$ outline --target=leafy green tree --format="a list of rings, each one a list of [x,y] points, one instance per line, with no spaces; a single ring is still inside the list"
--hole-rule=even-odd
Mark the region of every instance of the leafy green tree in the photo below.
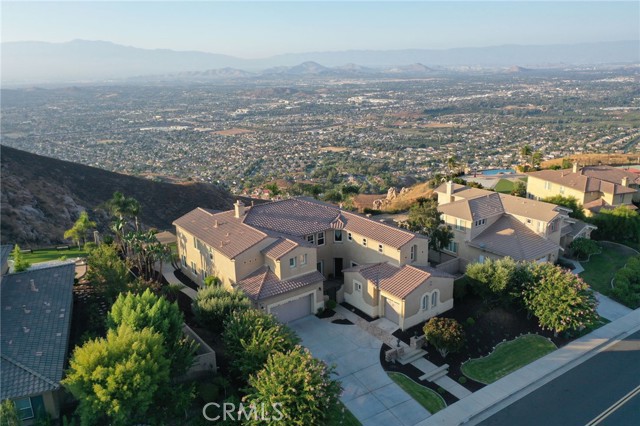
[[[224,331],[222,336],[228,356],[231,361],[231,368],[240,379],[246,382],[250,376],[262,368],[269,356],[276,351],[285,352],[292,350],[299,341],[295,333],[285,325],[278,322],[274,316],[255,309],[248,309],[233,312],[225,323]]]
[[[523,293],[524,305],[531,313],[537,317],[541,328],[553,330],[555,334],[580,330],[593,324],[599,319],[596,310],[597,302],[593,291],[581,278],[555,265],[547,263],[534,265],[532,270],[534,278],[534,284],[526,288]]]
[[[327,367],[323,362],[312,357],[308,350],[298,346],[287,353],[275,352],[270,355],[263,369],[249,379],[249,390],[243,400],[244,404],[253,404],[257,407],[264,406],[268,416],[275,420],[281,417],[282,424],[295,426],[318,425],[327,425],[331,411],[336,409],[341,391],[340,383],[332,378],[333,368]],[[249,425],[260,425],[265,423],[259,419],[252,418],[244,422]],[[276,409],[270,410],[273,404],[277,404]]]
[[[22,272],[28,269],[32,264],[26,260],[18,244],[16,244],[13,249],[11,255],[13,262],[13,267],[15,272]]]
[[[169,386],[169,360],[165,352],[163,337],[148,327],[138,332],[127,325],[122,325],[116,330],[109,330],[106,337],[89,341],[74,350],[67,376],[61,383],[80,401],[77,411],[83,426],[109,424],[114,426],[147,423],[149,416],[149,411],[154,408],[154,400],[159,390]]]
[[[71,239],[80,247],[81,243],[86,242],[86,237],[88,230],[96,228],[96,222],[90,220],[87,211],[82,211],[79,217],[74,224],[73,227],[65,231],[64,236],[65,239]]]
[[[504,304],[510,304],[518,301],[521,297],[523,289],[531,283],[533,279],[530,269],[531,264],[524,262],[517,262],[508,257],[496,260],[487,259],[482,263],[475,263],[469,264],[466,270],[466,275],[477,283],[474,287],[477,293],[484,297],[486,301],[492,296],[496,296]]]
[[[620,242],[629,241],[640,242],[640,214],[626,206],[622,205],[612,210],[601,210],[597,215],[592,218],[592,222],[599,228],[593,232],[594,238],[610,240]]]
[[[612,291],[612,296],[628,307],[632,309],[640,308],[640,256],[635,256],[629,260],[625,267],[616,272],[614,282],[614,287]]]
[[[129,280],[129,274],[127,265],[119,256],[114,245],[101,244],[88,252],[87,261],[87,272],[86,277],[90,283],[100,289],[106,298],[111,301],[115,300],[119,293],[126,291]]]
[[[215,332],[222,332],[224,321],[235,311],[248,309],[251,305],[249,300],[242,291],[234,289],[230,291],[222,287],[214,286],[200,288],[193,304],[193,310],[198,323],[207,328]]]
[[[519,197],[526,197],[526,183],[520,180],[517,180],[514,184],[511,194],[512,195]]]
[[[272,196],[274,196],[274,197],[280,194],[281,192],[278,186],[275,182],[267,184],[266,185],[265,183],[264,188],[270,191]]]
[[[22,423],[19,417],[17,409],[13,401],[6,399],[0,405],[0,426],[21,426]]]
[[[525,166],[533,152],[531,146],[527,145],[524,145],[520,150],[520,154],[523,164],[523,166]]]
[[[573,212],[569,213],[570,218],[571,217],[582,221],[587,220],[582,206],[576,198],[571,196],[566,197],[559,195],[547,197],[542,200],[542,201],[558,205],[569,209]]]
[[[148,289],[141,294],[123,293],[119,295],[107,316],[107,327],[114,330],[125,324],[135,330],[140,331],[146,328],[150,328],[163,336],[167,355],[170,356],[172,376],[178,376],[186,372],[193,362],[193,357],[197,348],[192,342],[184,337],[183,330],[184,319],[181,311],[176,303],[171,303],[163,297],[156,296]]]
[[[459,351],[465,345],[465,334],[462,326],[455,319],[445,318],[433,317],[424,325],[423,329],[427,341],[434,346],[444,359],[450,353]]]
[[[596,242],[590,239],[586,238],[576,238],[570,243],[569,247],[573,255],[578,259],[586,260],[589,256],[599,252],[600,248]]]
[[[212,275],[210,275],[205,278],[204,277],[204,282],[205,286],[219,286],[221,285],[221,281],[220,278],[217,277]]]
[[[436,251],[440,251],[449,244],[454,234],[441,218],[441,214],[437,209],[437,203],[434,199],[419,198],[414,205],[410,207],[407,223],[407,228],[414,232],[420,233],[429,237],[429,246]]]

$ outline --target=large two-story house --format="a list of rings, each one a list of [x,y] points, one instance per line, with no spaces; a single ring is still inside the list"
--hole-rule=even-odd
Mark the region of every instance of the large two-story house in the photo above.
[[[580,168],[576,162],[572,169],[560,170],[545,170],[529,173],[527,183],[527,197],[538,200],[553,196],[575,197],[584,208],[585,214],[590,215],[596,214],[602,209],[611,209],[624,204],[635,211],[636,207],[632,202],[640,200],[640,194],[637,189],[640,184],[640,177],[628,171],[607,166],[592,166]]]
[[[344,284],[336,294],[337,301],[345,301],[372,317],[387,317],[404,329],[453,307],[453,278],[428,266],[428,240],[422,236],[308,198],[295,198],[248,207],[238,200],[231,211],[219,212],[197,208],[175,221],[179,255],[183,271],[200,285],[208,275],[216,275],[225,287],[242,289],[256,306],[277,316],[281,321],[286,322],[314,313],[324,306],[326,280],[344,280]]]
[[[464,268],[468,263],[482,262],[487,258],[497,259],[507,256],[520,261],[556,262],[562,249],[560,244],[564,228],[575,222],[568,217],[568,209],[552,204],[465,186],[447,182],[435,190],[438,196],[438,208],[445,223],[451,227],[454,236],[445,252],[462,260]]]

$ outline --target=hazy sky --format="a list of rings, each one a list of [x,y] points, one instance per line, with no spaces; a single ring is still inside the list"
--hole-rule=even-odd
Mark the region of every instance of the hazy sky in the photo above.
[[[359,49],[447,48],[511,44],[554,44],[598,41],[635,40],[640,39],[640,1],[580,2],[453,1],[445,2],[424,1],[404,2],[325,1],[321,2],[298,1],[282,2],[265,1],[253,2],[240,1],[228,2],[201,1],[197,2],[130,1],[115,2],[3,1],[1,7],[2,41],[39,41],[62,42],[74,39],[103,40],[142,48],[167,48],[177,50],[198,50],[251,58],[283,53]]]

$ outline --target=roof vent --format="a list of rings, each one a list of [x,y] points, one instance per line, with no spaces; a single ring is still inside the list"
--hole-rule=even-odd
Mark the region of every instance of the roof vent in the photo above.
[[[28,333],[30,332],[30,328],[23,326],[22,329],[23,327],[23,331],[24,333]]]
[[[39,291],[35,284],[34,280],[32,279],[31,278],[30,283],[31,291],[33,292],[37,292]]]
[[[219,220],[215,219],[214,224],[214,228],[218,228],[219,224],[218,225],[218,221]]]
[[[28,314],[32,311],[28,309],[27,309],[26,305],[23,305],[22,307],[25,314]]]

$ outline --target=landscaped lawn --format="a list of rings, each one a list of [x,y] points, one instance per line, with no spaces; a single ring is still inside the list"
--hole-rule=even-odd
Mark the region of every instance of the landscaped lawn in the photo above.
[[[417,383],[401,373],[387,372],[390,378],[432,414],[445,408],[446,404],[442,397],[432,390]]]
[[[633,254],[630,249],[623,246],[609,245],[600,245],[603,253],[592,255],[588,262],[580,262],[584,268],[586,270],[580,274],[581,278],[595,290],[608,296],[611,292],[611,281],[617,271],[622,268]]]
[[[497,192],[510,194],[514,187],[514,182],[507,179],[500,179],[496,185],[495,184],[494,190]]]
[[[328,424],[333,425],[356,426],[361,426],[361,422],[339,401],[336,410],[331,413],[330,418]]]
[[[528,334],[498,345],[493,352],[485,357],[471,360],[462,365],[462,372],[468,377],[476,381],[487,384],[491,383],[533,361],[555,350],[556,345],[540,335]]]
[[[65,256],[68,259],[80,257],[87,257],[87,252],[82,249],[75,247],[71,247],[67,250],[48,249],[50,250],[37,250],[30,253],[26,253],[23,255],[24,259],[32,264],[48,261],[57,260]]]

